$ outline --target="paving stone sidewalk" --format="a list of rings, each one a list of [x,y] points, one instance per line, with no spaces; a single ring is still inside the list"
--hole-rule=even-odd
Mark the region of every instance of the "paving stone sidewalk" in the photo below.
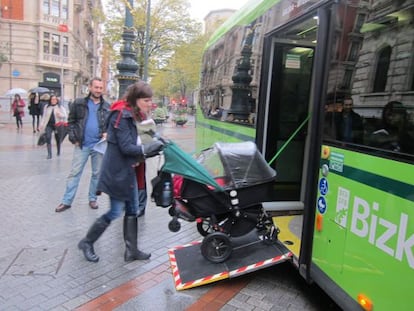
[[[135,282],[136,292],[115,309],[120,310],[186,310],[216,285],[212,284],[184,291],[176,291],[169,269],[167,252],[169,248],[201,240],[194,223],[181,222],[183,228],[175,234],[168,230],[169,215],[167,210],[150,203],[145,216],[139,219],[139,248],[153,254],[150,260],[125,263],[123,259],[124,247],[122,233],[122,219],[115,220],[94,246],[101,259],[98,264],[86,262],[76,245],[85,234],[91,223],[109,207],[106,195],[99,196],[99,209],[93,210],[88,207],[87,195],[91,165],[86,167],[72,208],[62,213],[54,212],[62,197],[72,158],[72,145],[66,140],[63,145],[61,157],[55,157],[56,150],[53,145],[53,159],[46,160],[46,148],[36,146],[38,134],[33,134],[27,117],[22,131],[17,131],[13,120],[6,113],[0,113],[0,176],[1,202],[0,207],[2,218],[0,228],[0,310],[86,310],[81,307],[110,291],[118,290],[121,296],[126,294],[122,286]],[[297,271],[289,265],[282,265],[246,276],[249,284],[227,303],[221,310],[338,310],[326,304],[327,298],[320,303],[321,291],[317,292],[318,298],[313,298],[312,292],[298,276]],[[159,126],[161,134],[172,139],[187,152],[194,152],[194,121],[190,120],[185,127],[176,127],[170,123]],[[161,163],[157,157],[148,161],[148,181],[154,176]]]

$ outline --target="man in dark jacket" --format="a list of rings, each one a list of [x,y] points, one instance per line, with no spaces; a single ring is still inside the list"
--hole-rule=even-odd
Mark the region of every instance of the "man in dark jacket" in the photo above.
[[[363,134],[364,130],[363,125],[363,120],[361,116],[353,110],[353,99],[350,97],[345,97],[343,101],[343,107],[342,112],[336,115],[336,125],[338,134],[336,139],[346,142],[356,143],[363,144]]]
[[[89,158],[91,158],[91,163],[92,173],[90,183],[88,196],[90,209],[98,209],[96,189],[102,160],[102,154],[94,150],[94,146],[105,136],[106,127],[105,129],[106,120],[110,110],[110,104],[104,100],[102,96],[103,88],[103,82],[100,78],[94,77],[89,84],[89,93],[87,97],[76,99],[72,105],[68,116],[69,130],[68,136],[71,143],[74,144],[74,152],[71,171],[67,179],[66,189],[62,201],[54,211],[61,212],[71,207],[71,205],[75,197],[81,176],[84,168]]]

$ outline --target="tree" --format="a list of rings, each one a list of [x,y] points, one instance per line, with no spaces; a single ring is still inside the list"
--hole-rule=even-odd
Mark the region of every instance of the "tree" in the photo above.
[[[148,53],[149,63],[148,65],[150,76],[152,71],[165,67],[169,59],[178,46],[189,42],[201,34],[201,24],[190,18],[189,11],[189,2],[186,0],[153,0],[151,3],[151,22],[150,27]],[[121,37],[123,28],[125,13],[125,7],[128,7],[126,0],[110,0],[108,3],[108,12],[105,24],[105,37],[104,39],[113,50],[111,59],[113,59],[116,63],[119,59],[119,49],[122,43]],[[134,20],[134,26],[137,36],[134,45],[137,55],[137,62],[139,66],[138,76],[143,77],[145,41],[147,0],[143,1],[137,1],[131,12]]]
[[[190,42],[182,44],[175,49],[174,53],[166,66],[153,72],[151,84],[155,92],[163,97],[166,97],[180,99],[184,99],[188,97],[189,93],[198,88],[203,50],[208,39],[208,35],[199,35]]]

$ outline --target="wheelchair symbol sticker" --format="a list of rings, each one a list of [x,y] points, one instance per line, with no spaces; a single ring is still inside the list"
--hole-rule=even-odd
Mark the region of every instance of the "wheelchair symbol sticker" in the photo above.
[[[326,211],[327,205],[326,207],[326,202],[325,198],[321,196],[321,197],[318,198],[317,205],[318,209],[321,214],[324,214]]]
[[[326,178],[321,178],[319,184],[319,188],[320,192],[322,195],[326,195],[328,191],[328,182]]]

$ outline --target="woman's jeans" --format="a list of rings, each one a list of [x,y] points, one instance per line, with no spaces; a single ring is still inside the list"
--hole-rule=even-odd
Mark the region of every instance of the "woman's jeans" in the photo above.
[[[20,114],[19,114],[15,116],[16,120],[16,124],[17,128],[23,127],[22,118]]]
[[[32,115],[32,124],[33,130],[34,132],[36,128],[39,131],[40,115]],[[35,126],[36,124],[36,127]]]
[[[53,132],[55,132],[55,138],[57,146],[59,143],[59,138],[55,131],[55,127],[53,126],[46,126],[45,130],[46,136],[46,142],[47,144],[51,144],[52,136]]]
[[[136,196],[138,195],[138,191],[131,191],[130,198],[130,200],[126,201],[119,200],[114,198],[115,197],[110,197],[110,210],[102,216],[108,221],[112,221],[121,216],[122,213],[125,209],[125,215],[128,216],[136,216],[137,214],[138,207],[135,202],[136,202]],[[137,189],[136,179],[134,177],[134,189]]]
[[[88,196],[89,202],[98,200],[96,194],[98,181],[103,155],[92,148],[84,147],[82,149],[78,146],[74,146],[72,165],[71,171],[67,179],[66,190],[61,203],[65,205],[71,205],[75,197],[78,187],[82,173],[87,162],[90,156],[91,160],[91,165],[92,173],[90,181],[89,190]]]

